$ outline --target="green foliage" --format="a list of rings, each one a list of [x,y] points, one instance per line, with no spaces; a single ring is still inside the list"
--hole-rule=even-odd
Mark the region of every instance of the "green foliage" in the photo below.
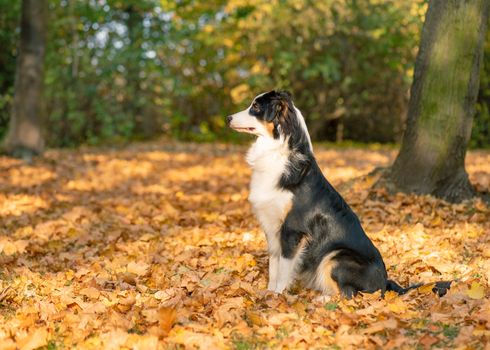
[[[275,87],[293,90],[297,104],[305,111],[312,134],[317,139],[332,139],[336,134],[327,128],[335,127],[339,119],[346,123],[345,136],[359,140],[394,141],[400,133],[410,79],[424,6],[422,2],[380,1],[319,1],[283,1],[233,1],[223,8],[221,17],[204,15],[208,9],[190,5],[175,8],[178,18],[182,18],[184,40],[176,40],[177,46],[190,42],[199,42],[205,45],[192,46],[192,53],[181,58],[177,68],[185,73],[175,88],[189,92],[182,96],[186,106],[192,106],[194,98],[198,96],[215,105],[221,116],[245,106],[256,93]],[[191,124],[202,115],[200,110],[199,115],[190,118]],[[202,62],[205,68],[201,69],[196,62]],[[183,45],[180,50],[186,51],[189,46]],[[192,115],[194,108],[184,114]]]
[[[50,13],[45,72],[48,143],[54,146],[70,146],[146,138],[164,134],[184,139],[211,141],[218,139],[240,140],[242,136],[230,132],[224,125],[224,116],[244,108],[255,94],[271,88],[284,88],[292,91],[297,105],[304,111],[313,137],[317,140],[333,140],[343,138],[359,141],[393,142],[399,140],[406,111],[406,104],[426,1],[378,0],[357,1],[332,0],[322,1],[300,0],[229,0],[200,1],[138,0],[66,1],[50,0]],[[0,138],[5,133],[12,98],[20,3],[0,0]],[[487,103],[481,99],[472,144],[478,147],[488,142],[489,118]],[[481,83],[490,93],[485,73]]]
[[[157,92],[158,68],[159,61],[149,59],[146,51],[151,50],[150,29],[144,26],[144,18],[154,15],[152,11],[153,5],[148,1],[120,1],[96,2],[76,1],[64,2],[52,1],[51,6],[52,17],[46,62],[46,91],[49,119],[48,127],[50,135],[60,135],[54,140],[50,139],[51,143],[67,146],[83,143],[93,144],[104,140],[114,141],[139,137],[150,136],[159,131],[153,125],[163,117],[155,113],[158,104],[154,101],[162,94]]]
[[[13,96],[13,90],[15,70],[16,45],[19,35],[17,28],[20,20],[20,1],[0,0],[0,140],[5,135]]]
[[[324,304],[324,307],[326,310],[333,311],[337,309],[338,307],[339,306],[335,303],[331,302]]]

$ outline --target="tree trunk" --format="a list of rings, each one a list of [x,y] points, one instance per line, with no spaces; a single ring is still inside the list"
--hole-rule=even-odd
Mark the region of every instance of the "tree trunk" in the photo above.
[[[126,65],[127,71],[128,90],[130,94],[128,97],[129,101],[128,105],[133,116],[135,132],[138,136],[149,137],[153,136],[157,130],[153,117],[144,106],[144,92],[141,87],[142,83],[140,76],[140,64],[143,58],[142,55],[143,50],[141,45],[143,34],[143,26],[144,11],[136,6],[131,5],[125,10],[128,16],[127,23],[128,35],[130,42],[129,47],[130,59]]]
[[[41,129],[43,117],[43,106],[42,95],[43,91],[45,44],[47,5],[47,0],[22,0],[21,31],[19,49],[16,65],[16,70],[14,90],[14,98],[10,123],[5,142],[5,150],[10,154],[29,158],[42,152],[44,147],[44,141]]]
[[[475,195],[469,180],[464,165],[466,150],[471,134],[472,123],[479,86],[479,75],[483,52],[483,44],[487,29],[490,4],[490,0],[430,0],[423,29],[419,52],[417,57],[408,111],[407,124],[400,151],[391,170],[391,180],[402,191],[434,195],[452,202],[457,202]]]

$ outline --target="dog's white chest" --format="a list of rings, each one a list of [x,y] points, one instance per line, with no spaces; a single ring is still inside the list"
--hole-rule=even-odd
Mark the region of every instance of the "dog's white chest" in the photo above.
[[[266,235],[270,253],[277,256],[280,252],[279,230],[285,218],[291,207],[293,194],[289,191],[278,188],[278,183],[281,176],[285,171],[288,159],[288,153],[276,143],[259,138],[249,151],[247,159],[253,170],[250,188],[249,202],[251,202],[254,213],[259,221]]]

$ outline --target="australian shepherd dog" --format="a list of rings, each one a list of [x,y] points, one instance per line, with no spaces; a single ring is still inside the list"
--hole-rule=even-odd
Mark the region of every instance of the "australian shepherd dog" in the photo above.
[[[270,91],[257,96],[246,110],[226,117],[226,122],[232,129],[258,136],[247,155],[247,161],[253,170],[250,188],[249,200],[267,239],[269,255],[269,275],[268,290],[281,293],[289,287],[295,279],[300,279],[305,286],[321,291],[325,295],[341,294],[349,299],[358,293],[393,290],[401,294],[414,287],[403,288],[387,277],[387,272],[381,254],[365,233],[358,218],[349,206],[323,175],[314,157],[312,145],[305,121],[300,111],[294,105],[290,93],[283,91]]]

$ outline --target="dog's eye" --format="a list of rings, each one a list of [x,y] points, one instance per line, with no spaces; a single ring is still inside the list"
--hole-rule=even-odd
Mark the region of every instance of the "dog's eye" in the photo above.
[[[252,109],[257,110],[259,110],[259,105],[258,104],[254,102],[252,105]]]

